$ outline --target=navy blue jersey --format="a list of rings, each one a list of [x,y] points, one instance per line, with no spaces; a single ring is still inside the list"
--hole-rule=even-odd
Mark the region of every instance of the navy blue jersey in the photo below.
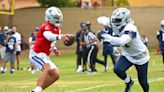
[[[6,38],[5,34],[2,32],[0,32],[0,45],[5,46],[4,41]]]
[[[15,48],[16,38],[12,36],[11,36],[8,41],[6,45],[6,52],[14,53]]]
[[[106,27],[105,29],[101,30],[98,34],[98,39],[101,41],[103,41],[103,56],[112,55],[113,53],[113,46],[108,42],[104,41],[102,37],[100,36],[103,34],[107,34],[112,35],[113,31],[112,28],[108,27],[109,28]]]
[[[157,34],[157,39],[158,39],[161,52],[164,53],[164,29],[162,29],[158,31]]]
[[[159,32],[157,34],[157,38],[160,44],[160,45],[164,45],[164,29],[162,30],[163,29],[159,30]]]

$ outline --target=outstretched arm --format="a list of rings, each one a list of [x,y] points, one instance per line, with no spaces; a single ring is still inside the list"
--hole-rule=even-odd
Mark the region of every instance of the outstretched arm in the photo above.
[[[109,42],[113,45],[121,45],[122,46],[126,44],[131,41],[131,37],[128,35],[124,34],[120,37],[114,37],[108,34],[102,34],[102,36],[104,39],[105,40]]]

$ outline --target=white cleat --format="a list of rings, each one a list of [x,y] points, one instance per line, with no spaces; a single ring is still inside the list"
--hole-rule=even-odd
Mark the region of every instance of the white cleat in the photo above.
[[[78,72],[83,72],[83,69],[81,65],[79,65],[77,70],[75,71]]]

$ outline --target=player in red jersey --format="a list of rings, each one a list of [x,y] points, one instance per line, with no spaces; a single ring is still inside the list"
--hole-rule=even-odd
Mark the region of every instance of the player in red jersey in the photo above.
[[[34,89],[29,92],[40,92],[52,84],[57,80],[58,80],[59,76],[59,72],[56,66],[49,58],[50,53],[55,47],[54,43],[55,44],[57,40],[63,40],[65,43],[68,39],[69,34],[61,34],[61,30],[60,27],[63,21],[63,16],[61,10],[56,7],[51,7],[47,9],[45,13],[45,19],[46,21],[40,28],[37,35],[36,42],[30,54],[29,58],[32,63],[40,70],[42,71],[39,76],[37,81],[37,85],[35,89]],[[59,53],[57,49],[55,50],[54,50],[56,55],[59,55]]]

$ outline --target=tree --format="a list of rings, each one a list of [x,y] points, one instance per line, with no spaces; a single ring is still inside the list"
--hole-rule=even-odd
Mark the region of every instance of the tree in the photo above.
[[[75,1],[73,0],[36,0],[40,3],[41,7],[48,7],[52,6],[63,7],[71,7],[75,6]]]

